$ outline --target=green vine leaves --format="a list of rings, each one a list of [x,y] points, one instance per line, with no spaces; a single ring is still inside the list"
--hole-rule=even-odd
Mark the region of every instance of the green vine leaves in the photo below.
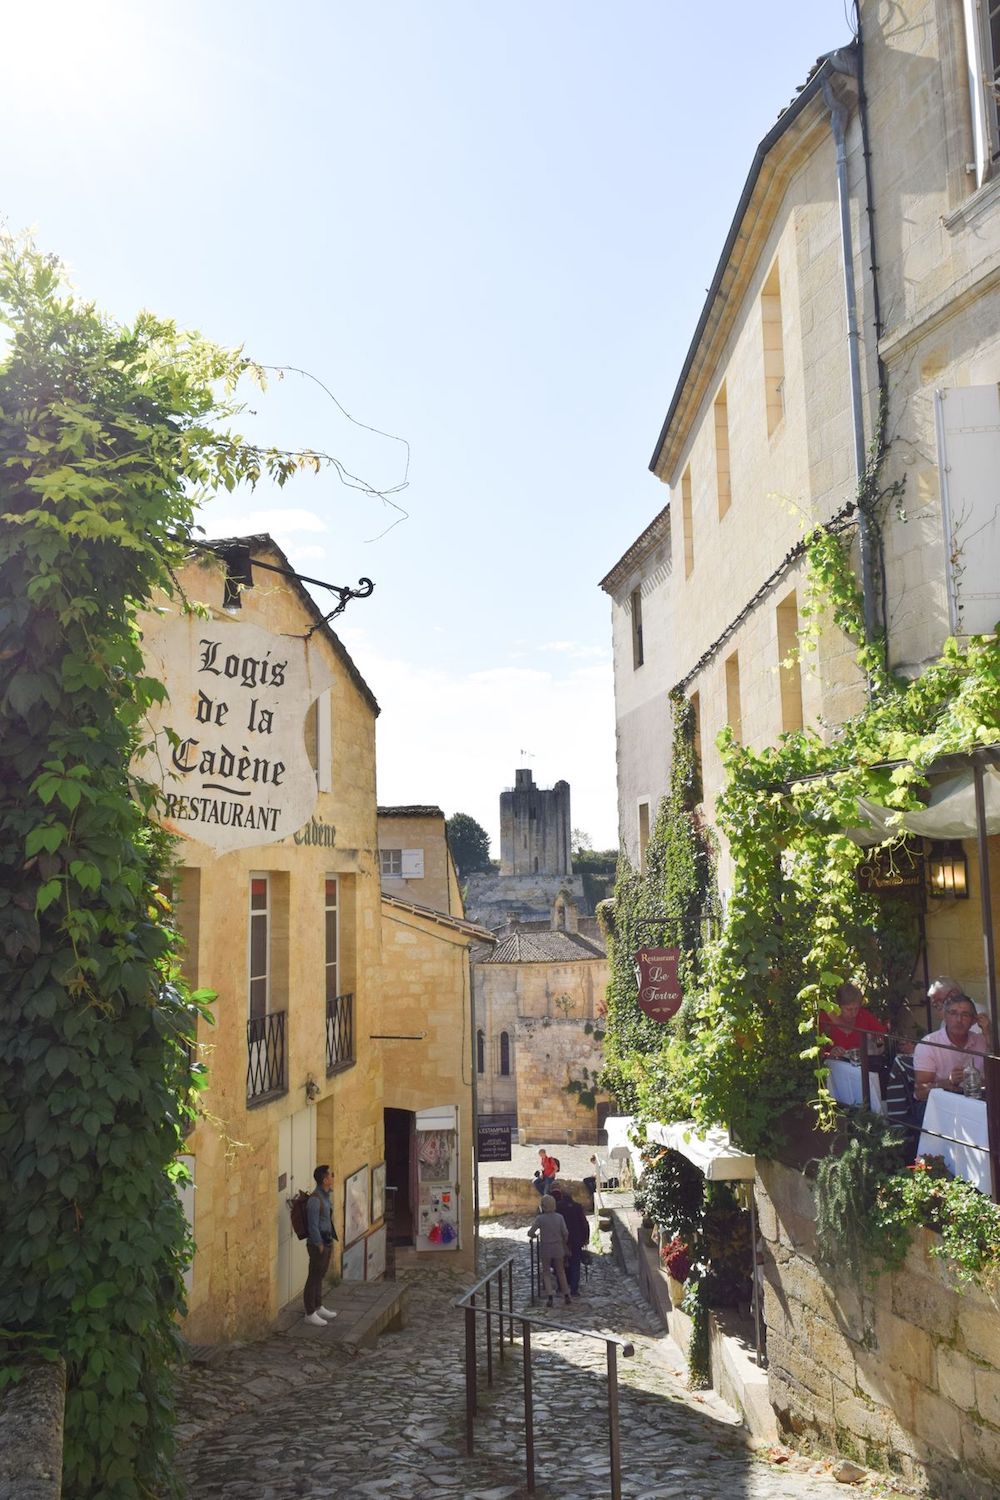
[[[201,494],[270,474],[281,483],[299,460],[250,448],[226,428],[237,410],[229,398],[248,362],[147,313],[121,328],[67,290],[57,260],[5,237],[0,240],[0,320],[9,336],[0,361],[0,1010],[6,1045],[0,1058],[0,1183],[6,1231],[0,1246],[0,1325],[5,1331],[0,1385],[17,1378],[19,1355],[45,1348],[66,1360],[65,1493],[114,1500],[170,1492],[171,1384],[190,1235],[171,1179],[204,1070],[195,1058],[195,1026],[211,997],[188,992],[180,976],[180,945],[164,890],[171,882],[172,847],[133,799],[127,771],[146,710],[164,690],[144,673],[137,615],[158,590],[171,594]]]
[[[644,879],[622,860],[615,892],[606,1082],[625,1110],[653,1119],[728,1125],[747,1149],[765,1151],[779,1143],[784,1113],[811,1100],[825,1125],[834,1119],[817,1037],[817,1010],[833,1005],[835,989],[845,978],[860,982],[877,1010],[891,1019],[904,1001],[917,940],[915,912],[904,904],[880,901],[860,888],[856,875],[861,853],[847,831],[859,825],[862,798],[897,811],[919,807],[927,787],[926,769],[939,757],[1000,738],[1000,647],[995,636],[945,644],[941,657],[912,682],[891,678],[882,666],[883,643],[866,643],[847,538],[819,529],[805,543],[809,580],[805,610],[805,647],[833,620],[851,638],[873,691],[864,709],[823,738],[806,730],[790,734],[760,752],[737,744],[727,730],[718,738],[727,777],[714,812],[733,859],[733,889],[718,938],[705,937],[710,885],[702,830],[691,808],[696,783],[690,744],[679,732],[685,709],[676,703],[671,793],[664,799],[649,848]],[[668,941],[682,930],[686,999],[679,1019],[656,1032],[637,1009],[630,957],[641,942]],[[667,911],[679,914],[672,928],[642,922]]]

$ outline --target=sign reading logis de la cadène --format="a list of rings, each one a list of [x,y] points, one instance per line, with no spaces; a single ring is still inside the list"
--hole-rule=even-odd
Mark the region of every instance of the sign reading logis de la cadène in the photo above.
[[[159,788],[156,811],[159,821],[172,832],[192,838],[220,852],[274,842],[294,833],[311,817],[317,798],[317,779],[306,752],[303,721],[312,702],[332,684],[332,674],[320,655],[302,638],[274,635],[257,626],[227,619],[214,620],[170,612],[149,623],[142,633],[147,672],[165,682],[169,699],[149,714],[152,744],[132,767],[138,776]]]

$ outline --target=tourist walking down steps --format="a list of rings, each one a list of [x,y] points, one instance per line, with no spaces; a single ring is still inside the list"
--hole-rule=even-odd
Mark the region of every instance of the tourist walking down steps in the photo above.
[[[543,1281],[547,1297],[547,1307],[553,1307],[553,1268],[566,1305],[570,1304],[571,1299],[567,1282],[564,1262],[569,1253],[569,1236],[565,1219],[556,1210],[555,1199],[549,1194],[544,1194],[540,1201],[540,1210],[528,1230],[530,1240],[538,1237]]]

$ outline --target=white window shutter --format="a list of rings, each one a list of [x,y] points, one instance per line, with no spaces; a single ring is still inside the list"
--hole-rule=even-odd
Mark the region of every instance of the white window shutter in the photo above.
[[[935,394],[951,630],[963,635],[992,633],[1000,617],[1000,387],[993,385],[945,388]]]
[[[424,849],[403,849],[402,854],[402,879],[422,879],[424,874]]]

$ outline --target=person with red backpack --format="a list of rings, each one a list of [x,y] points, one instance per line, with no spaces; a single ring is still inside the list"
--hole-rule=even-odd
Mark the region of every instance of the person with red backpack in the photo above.
[[[323,1282],[329,1267],[333,1244],[337,1238],[332,1216],[331,1191],[334,1177],[328,1164],[315,1167],[314,1176],[316,1187],[307,1202],[307,1248],[309,1267],[303,1294],[306,1322],[317,1327],[324,1327],[337,1316],[337,1312],[322,1305]]]
[[[537,1190],[541,1193],[549,1193],[559,1171],[559,1161],[548,1154],[545,1148],[540,1148],[538,1153],[540,1161],[540,1167],[541,1187]]]

